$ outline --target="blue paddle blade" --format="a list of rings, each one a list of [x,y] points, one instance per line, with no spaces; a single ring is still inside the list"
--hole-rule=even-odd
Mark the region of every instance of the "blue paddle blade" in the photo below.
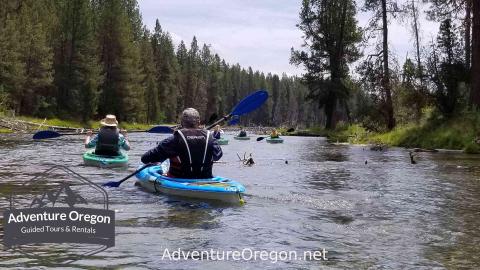
[[[108,187],[119,187],[121,183],[122,182],[112,181],[107,183],[106,183],[101,186]]]
[[[37,140],[38,139],[45,139],[54,138],[62,136],[63,135],[57,132],[48,130],[43,130],[45,131],[40,131],[36,133],[33,135],[33,139]]]
[[[145,132],[152,133],[173,133],[174,131],[171,127],[165,126],[155,126]]]
[[[228,125],[235,125],[239,123],[239,117],[236,115],[234,115],[232,121],[231,119],[228,123]]]
[[[265,102],[268,98],[268,92],[264,90],[260,90],[251,94],[238,103],[231,113],[231,115],[235,115],[240,116],[248,113],[258,108],[265,103]]]

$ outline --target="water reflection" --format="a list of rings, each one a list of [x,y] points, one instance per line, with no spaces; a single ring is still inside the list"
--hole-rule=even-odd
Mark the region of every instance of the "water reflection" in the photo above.
[[[425,250],[426,256],[448,268],[456,268],[460,265],[480,265],[480,233],[478,229],[480,226],[479,214],[480,204],[480,182],[478,178],[480,158],[474,155],[468,155],[450,154],[449,156],[445,155],[440,155],[432,158],[439,162],[436,171],[432,171],[432,175],[439,179],[439,183],[443,188],[434,190],[435,192],[434,196],[442,199],[443,203],[438,210],[438,228],[433,228],[436,233],[429,241],[428,246]]]

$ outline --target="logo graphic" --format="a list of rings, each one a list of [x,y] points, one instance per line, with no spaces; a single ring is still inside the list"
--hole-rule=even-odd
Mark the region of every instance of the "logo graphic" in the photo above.
[[[73,207],[78,202],[88,204],[86,200],[81,196],[72,190],[69,184],[65,182],[62,182],[59,187],[59,189],[57,192],[49,191],[44,192],[40,199],[36,197],[32,202],[30,206],[31,208],[36,207],[40,208],[46,206],[50,202],[53,207],[64,190],[66,197],[64,201],[69,207]],[[49,202],[44,202],[46,198]],[[47,198],[44,197],[47,196]]]
[[[56,249],[60,249],[64,255],[57,254],[54,259],[69,263],[86,255],[93,255],[115,245],[115,212],[108,209],[108,195],[103,188],[64,166],[54,166],[26,182],[12,193],[9,199],[10,207],[3,212],[4,234],[3,244],[6,248],[23,253],[29,257],[49,253]]]

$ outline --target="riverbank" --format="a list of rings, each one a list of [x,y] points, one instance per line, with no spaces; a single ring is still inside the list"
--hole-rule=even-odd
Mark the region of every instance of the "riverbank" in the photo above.
[[[86,123],[83,123],[79,121],[56,119],[58,118],[48,119],[43,119],[30,117],[20,116],[18,117],[0,117],[0,133],[28,132],[53,128],[58,128],[64,130],[98,129],[102,125],[100,125],[99,121],[90,121]],[[119,125],[120,128],[128,130],[147,130],[153,126],[149,124],[120,122]],[[164,125],[173,125],[171,124],[161,124]]]
[[[4,117],[0,116],[0,133],[27,132],[48,129],[52,127],[64,130],[98,129],[101,126],[99,121],[88,121],[86,124],[78,121],[66,120],[56,118],[50,119],[45,119],[21,116],[13,118],[11,117]],[[260,135],[265,135],[270,134],[273,129],[277,129],[282,134],[287,134],[287,128],[282,128],[258,126],[243,127],[237,126],[230,126],[224,125],[222,129],[229,132],[238,132],[243,129],[250,133],[254,133]],[[128,130],[149,130],[153,125],[148,124],[120,122],[119,124],[120,128]],[[175,126],[175,123],[160,123],[155,125]]]
[[[367,130],[358,124],[346,124],[340,123],[335,130],[328,130],[318,127],[287,132],[287,128],[276,128],[284,136],[327,137],[331,142],[358,144],[383,145],[409,148],[432,149],[441,149],[462,150],[466,153],[476,154],[480,154],[480,146],[473,141],[480,132],[480,114],[476,113],[466,113],[461,116],[450,119],[444,119],[440,117],[435,118],[425,119],[416,124],[406,124],[397,126],[394,130],[387,132],[372,132]],[[42,119],[29,117],[1,118],[0,119],[14,119],[22,123],[34,123],[29,131],[33,131],[46,129],[50,126],[54,126],[73,129],[83,129],[87,128],[96,129],[100,127],[99,121],[90,121],[87,123],[83,123],[75,121],[55,119]],[[119,127],[129,130],[146,130],[153,126],[148,124],[130,123],[121,122]],[[258,134],[269,134],[274,127],[258,127],[243,127],[248,132]],[[241,128],[237,126],[225,126],[221,127],[226,131],[237,132]],[[1,126],[0,133],[10,133],[18,131]],[[172,126],[175,124],[158,124]]]
[[[311,135],[320,136],[325,136],[330,140],[336,142],[346,142],[354,144],[382,144],[390,146],[394,146],[410,148],[433,149],[441,149],[462,150],[466,153],[476,154],[480,154],[480,146],[474,142],[475,138],[480,131],[480,114],[476,113],[466,113],[461,116],[449,119],[445,119],[441,117],[426,119],[417,124],[408,124],[400,125],[391,131],[387,132],[374,132],[368,131],[358,124],[343,125],[343,124],[338,125],[336,129],[331,131],[320,128],[312,128],[303,132]]]

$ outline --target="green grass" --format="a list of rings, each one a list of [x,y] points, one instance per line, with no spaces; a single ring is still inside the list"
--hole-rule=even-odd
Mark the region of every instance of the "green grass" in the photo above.
[[[421,124],[409,124],[397,127],[391,131],[383,133],[375,133],[366,131],[364,128],[357,124],[348,125],[340,124],[334,131],[328,131],[321,128],[314,128],[307,131],[328,137],[330,141],[348,142],[356,144],[373,143],[379,143],[391,146],[396,146],[413,148],[415,147],[429,149],[452,149],[465,150],[466,153],[480,153],[480,146],[472,141],[480,132],[480,113],[465,113],[451,119],[445,119],[439,118],[422,121]]]
[[[86,128],[97,129],[101,127],[100,121],[96,121],[92,120],[87,123],[83,123],[79,121],[67,120],[60,119],[56,118],[50,119],[44,119],[24,116],[20,116],[15,119],[36,123],[52,126],[56,126],[78,128]],[[134,123],[120,122],[119,125],[120,128],[130,130],[146,130],[150,129],[153,125],[141,123]],[[172,126],[176,124],[158,124],[161,125],[165,125]],[[4,130],[0,128],[0,133],[4,132]],[[6,131],[12,132],[9,130]]]
[[[479,145],[472,142],[472,143],[467,144],[464,149],[465,153],[470,154],[480,154],[480,147]]]
[[[14,132],[10,129],[2,128],[0,128],[0,134],[3,134],[12,133]]]
[[[430,122],[420,125],[410,125],[399,127],[387,133],[374,135],[372,139],[380,141],[389,145],[408,147],[431,148],[459,149],[464,149],[469,145],[470,145],[478,132],[478,117],[469,115],[464,115],[452,119],[441,121]]]
[[[59,118],[47,119],[36,118],[32,117],[20,116],[15,118],[21,120],[22,120],[30,122],[42,124],[42,123],[46,125],[57,126],[67,127],[80,128],[85,127],[85,125],[78,121],[65,120],[57,119]]]
[[[332,132],[323,128],[319,127],[313,127],[303,130],[297,130],[289,134],[291,135],[302,136],[302,135],[309,136],[319,136],[328,137]]]
[[[152,126],[148,124],[132,123],[125,123],[123,122],[119,124],[120,128],[130,130],[147,130],[151,128]]]
[[[312,127],[308,129],[299,131],[294,134],[297,135],[312,135],[326,137],[331,141],[346,142],[352,143],[356,144],[365,143],[370,139],[371,133],[366,130],[358,124],[353,124],[349,125],[342,122],[337,125],[337,127],[333,130],[328,130],[322,127]]]

